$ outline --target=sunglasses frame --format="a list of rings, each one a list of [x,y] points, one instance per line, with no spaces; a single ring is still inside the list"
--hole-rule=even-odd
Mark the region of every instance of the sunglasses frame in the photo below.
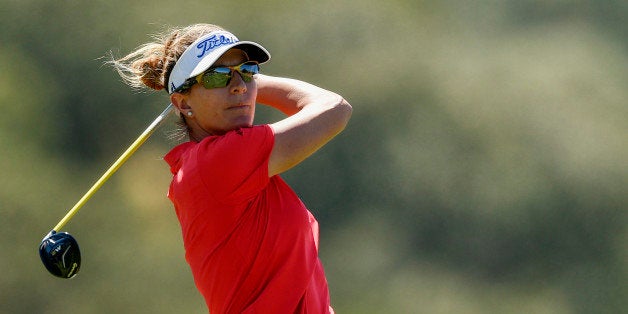
[[[222,66],[212,67],[208,69],[202,73],[194,77],[188,79],[179,87],[172,92],[184,92],[191,88],[194,84],[198,83],[207,89],[220,88],[228,86],[232,77],[234,71],[238,72],[242,78],[246,82],[250,82],[255,74],[258,74],[260,69],[259,62],[250,60],[235,66]],[[213,74],[224,75],[227,79],[224,86],[206,86],[209,84],[204,84],[203,79],[206,75],[210,75]],[[252,64],[256,66],[256,72],[242,72],[242,66]],[[219,69],[224,71],[224,73],[215,71]],[[229,69],[227,74],[226,69]]]

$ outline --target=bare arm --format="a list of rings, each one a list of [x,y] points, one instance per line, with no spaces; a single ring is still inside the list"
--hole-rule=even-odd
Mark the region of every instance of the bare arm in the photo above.
[[[258,89],[257,102],[273,107],[285,113],[288,117],[271,125],[275,135],[275,143],[270,156],[269,167],[269,177],[281,173],[291,168],[307,158],[344,129],[351,115],[352,109],[351,105],[339,95],[308,83],[292,79],[274,77],[258,74],[256,78]]]

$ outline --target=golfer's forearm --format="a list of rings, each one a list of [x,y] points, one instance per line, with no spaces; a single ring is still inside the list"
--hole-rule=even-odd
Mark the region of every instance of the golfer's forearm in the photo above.
[[[258,74],[256,80],[258,89],[257,94],[257,102],[273,107],[290,116],[300,111],[307,106],[313,106],[324,111],[344,103],[343,98],[335,93],[305,82],[293,79],[269,76]]]
[[[303,161],[344,129],[347,124],[352,112],[352,106],[339,95],[305,82],[291,79],[263,76],[258,78],[258,102],[271,106],[285,113],[289,116],[270,125],[276,137],[269,163],[269,176],[282,173]]]

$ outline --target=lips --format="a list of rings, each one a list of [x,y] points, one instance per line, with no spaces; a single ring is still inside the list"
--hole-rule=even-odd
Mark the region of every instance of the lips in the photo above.
[[[234,110],[247,109],[251,106],[242,104],[236,104],[238,105],[234,105],[227,108],[227,110]]]

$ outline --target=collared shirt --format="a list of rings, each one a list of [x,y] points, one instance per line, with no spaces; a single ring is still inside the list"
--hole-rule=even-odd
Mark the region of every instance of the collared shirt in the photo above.
[[[231,131],[221,136],[210,136],[198,143],[189,142],[176,146],[164,157],[171,169],[173,176],[168,195],[173,203],[181,226],[187,261],[190,266],[197,287],[205,299],[209,310],[212,314],[223,313],[333,313],[330,304],[328,287],[323,268],[318,256],[318,224],[316,220],[292,189],[278,176],[268,177],[268,161],[274,142],[274,135],[270,126],[262,125]]]

